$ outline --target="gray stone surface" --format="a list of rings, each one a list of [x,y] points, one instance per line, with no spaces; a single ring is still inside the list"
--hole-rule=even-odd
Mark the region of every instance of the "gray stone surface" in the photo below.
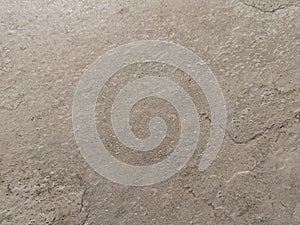
[[[34,0],[18,1],[2,0],[0,4],[0,196],[0,224],[9,225],[49,224],[53,225],[164,224],[233,224],[295,225],[300,223],[300,59],[300,0],[202,0],[198,1],[162,0],[134,1],[58,0],[54,1]],[[96,110],[98,132],[115,157],[127,163],[146,165],[160,161],[170,153],[178,141],[179,117],[173,107],[161,99],[149,98],[136,104],[132,111],[132,128],[137,137],[144,138],[149,135],[148,124],[150,118],[159,115],[164,118],[168,127],[167,136],[160,147],[146,153],[135,152],[125,147],[115,138],[109,121],[111,105],[118,91],[130,81],[150,74],[171,78],[183,87],[193,98],[199,112],[201,129],[201,138],[195,154],[185,169],[162,183],[144,187],[130,187],[113,183],[94,172],[81,156],[75,141],[72,128],[72,102],[78,81],[91,63],[99,56],[108,50],[125,43],[145,39],[164,40],[177,43],[190,49],[206,61],[221,85],[227,106],[227,131],[221,150],[212,165],[205,172],[199,172],[198,165],[208,140],[210,121],[210,111],[204,95],[194,81],[186,74],[169,66],[156,63],[135,64],[122,69],[107,84],[100,95]]]

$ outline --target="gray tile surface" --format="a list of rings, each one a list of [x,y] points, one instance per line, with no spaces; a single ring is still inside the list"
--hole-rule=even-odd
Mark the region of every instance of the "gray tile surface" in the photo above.
[[[202,0],[198,1],[162,0],[135,1],[57,0],[30,0],[22,1],[2,0],[0,4],[0,214],[0,224],[9,225],[49,224],[56,225],[163,224],[176,224],[248,225],[252,224],[275,225],[295,225],[300,223],[300,57],[300,0]],[[150,165],[166,158],[178,142],[180,122],[177,111],[164,99],[148,98],[137,103],[132,110],[130,124],[135,135],[142,139],[149,135],[148,123],[151,118],[160,115],[165,121],[168,128],[167,135],[160,146],[149,152],[137,152],[123,145],[115,136],[110,121],[111,106],[117,93],[129,82],[150,75],[169,78],[182,86],[193,99],[199,114],[201,139],[193,156],[185,168],[169,179],[151,186],[139,187],[126,186],[114,183],[96,173],[82,157],[75,141],[72,126],[72,106],[74,94],[79,81],[91,63],[107,51],[120,45],[139,40],[159,40],[177,43],[193,51],[207,63],[217,79],[223,91],[227,110],[227,128],[222,147],[216,158],[207,170],[200,172],[197,168],[208,141],[211,121],[209,106],[204,94],[189,75],[168,65],[150,62],[130,65],[119,71],[107,83],[99,96],[96,109],[96,122],[99,135],[113,156],[124,162],[135,165]]]

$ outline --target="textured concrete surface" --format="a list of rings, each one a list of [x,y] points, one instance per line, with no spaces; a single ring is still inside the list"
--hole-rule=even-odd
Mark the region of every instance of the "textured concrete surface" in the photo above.
[[[135,1],[29,0],[23,1],[1,0],[0,5],[0,213],[0,224],[9,225],[49,224],[53,225],[164,224],[214,224],[231,225],[236,224],[295,225],[300,223],[300,60],[300,0],[203,0],[199,1],[161,0]],[[200,173],[197,167],[209,135],[210,113],[205,97],[193,80],[186,74],[166,65],[151,63],[131,65],[120,71],[110,81],[99,97],[97,108],[97,122],[99,134],[114,156],[127,163],[147,165],[162,160],[172,151],[178,137],[179,120],[175,110],[164,100],[150,98],[137,104],[132,112],[132,128],[136,135],[142,138],[148,135],[147,123],[155,114],[163,117],[168,125],[168,134],[161,146],[147,153],[138,153],[126,148],[114,137],[109,118],[110,108],[117,91],[131,80],[150,74],[172,78],[189,92],[198,108],[201,124],[201,140],[194,156],[185,169],[168,180],[155,185],[144,187],[129,187],[113,183],[95,173],[83,159],[75,142],[72,129],[72,102],[77,83],[87,68],[100,54],[121,44],[143,39],[165,40],[175,42],[192,50],[204,59],[213,71],[223,89],[228,113],[227,133],[217,158],[206,171]]]

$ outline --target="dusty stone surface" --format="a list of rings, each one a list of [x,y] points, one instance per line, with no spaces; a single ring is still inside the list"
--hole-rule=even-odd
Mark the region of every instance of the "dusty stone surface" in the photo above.
[[[0,224],[9,225],[49,224],[54,225],[76,224],[80,225],[137,224],[238,224],[295,225],[300,223],[300,66],[300,0],[241,0],[181,1],[177,0],[147,1],[132,1],[58,0],[48,1],[34,0],[20,1],[2,0],[0,10],[0,175]],[[200,173],[197,167],[209,135],[210,115],[205,97],[189,76],[168,66],[154,63],[128,66],[114,76],[100,95],[97,107],[97,122],[99,133],[114,156],[125,162],[133,164],[150,164],[160,160],[170,153],[177,140],[179,121],[172,106],[160,99],[148,99],[136,105],[132,113],[132,127],[137,136],[142,138],[147,136],[148,119],[158,114],[166,120],[169,128],[167,137],[162,146],[146,154],[137,154],[123,146],[111,134],[111,126],[107,119],[113,98],[118,89],[137,76],[145,76],[150,72],[155,75],[169,77],[184,87],[191,95],[197,106],[201,123],[201,141],[194,156],[185,169],[168,180],[152,186],[142,187],[129,187],[113,183],[95,173],[83,159],[75,142],[72,129],[72,102],[77,83],[90,64],[100,55],[108,50],[131,41],[146,39],[165,40],[178,43],[192,50],[207,62],[222,87],[228,111],[228,126],[222,148],[217,158],[205,172]]]

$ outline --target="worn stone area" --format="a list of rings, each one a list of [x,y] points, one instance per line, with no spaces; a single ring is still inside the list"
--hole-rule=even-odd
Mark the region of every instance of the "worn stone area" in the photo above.
[[[92,0],[2,0],[0,4],[0,225],[107,225],[126,224],[131,225],[152,224],[265,225],[300,225],[300,9],[300,0],[161,0],[124,1]],[[154,75],[168,77],[181,85],[191,94],[199,112],[201,139],[194,156],[183,170],[167,181],[147,187],[130,187],[112,183],[92,170],[80,154],[74,138],[72,127],[72,101],[78,81],[92,62],[109,49],[133,41],[146,39],[163,40],[177,43],[190,49],[206,61],[222,87],[228,113],[226,133],[222,148],[213,164],[204,172],[199,172],[198,165],[209,135],[210,111],[204,95],[187,74],[165,65],[150,63],[131,65],[118,72],[99,96],[97,107],[97,129],[114,156],[127,163],[146,165],[160,161],[170,153],[178,138],[179,119],[173,107],[166,102],[158,99],[146,99],[135,106],[132,112],[131,125],[135,134],[142,138],[148,135],[147,125],[150,117],[160,114],[168,124],[168,135],[162,146],[144,155],[126,148],[114,138],[108,116],[113,97],[122,86],[139,76],[145,76],[152,71]]]

